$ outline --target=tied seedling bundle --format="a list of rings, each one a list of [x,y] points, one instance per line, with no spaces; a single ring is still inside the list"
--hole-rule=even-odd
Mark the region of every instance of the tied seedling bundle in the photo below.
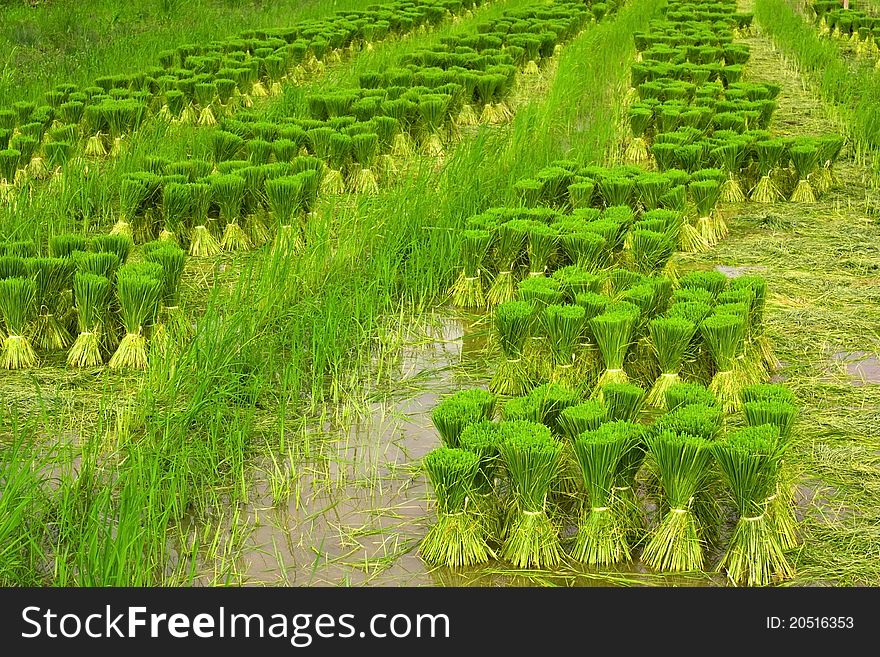
[[[549,429],[544,425],[526,421],[511,421],[502,424],[504,434],[499,449],[510,481],[512,501],[511,516],[506,530],[501,552],[503,558],[520,568],[534,567],[545,568],[557,566],[562,558],[558,529],[549,516],[547,510],[547,500],[559,471],[562,444],[552,437]]]
[[[221,220],[226,224],[220,243],[223,250],[233,251],[248,250],[251,246],[250,240],[239,222],[241,214],[245,191],[245,180],[240,176],[233,174],[220,174],[211,177],[212,198],[214,203],[218,205]]]
[[[265,192],[277,226],[272,251],[275,256],[282,257],[299,251],[303,246],[302,223],[300,218],[304,205],[305,182],[301,174],[291,176],[284,176],[267,180],[265,184]]]
[[[680,381],[680,373],[684,359],[696,333],[697,328],[696,324],[684,318],[678,317],[659,317],[651,320],[648,325],[650,337],[660,370],[660,374],[648,394],[646,400],[647,405],[657,408],[666,408],[666,395],[668,390]]]
[[[728,547],[719,567],[724,568],[732,582],[752,586],[763,586],[792,576],[792,570],[786,559],[777,531],[768,512],[768,498],[775,493],[783,450],[778,438],[778,429],[771,425],[762,425],[733,432],[724,441],[712,444],[711,448],[724,478],[734,497],[739,517]]]
[[[486,541],[485,524],[477,514],[469,496],[473,493],[479,472],[481,459],[478,454],[458,448],[440,447],[425,456],[424,465],[433,487],[437,504],[437,521],[431,528],[421,543],[420,554],[428,564],[458,567],[484,563],[495,556]]]
[[[85,272],[78,272],[74,274],[73,288],[77,319],[78,335],[68,354],[67,363],[70,367],[82,368],[97,367],[103,363],[102,353],[100,348],[103,328],[109,317],[110,292],[111,286],[109,278]]]
[[[737,178],[746,156],[749,142],[747,139],[738,137],[730,140],[714,149],[712,153],[718,163],[724,170],[727,176],[720,189],[720,201],[730,203],[745,203],[746,198]]]
[[[819,152],[812,140],[798,140],[789,149],[789,156],[797,174],[798,181],[790,198],[791,202],[815,203],[816,199],[814,190],[808,178],[815,173],[819,163]]]
[[[380,189],[374,172],[379,154],[379,136],[375,133],[356,134],[352,139],[352,147],[357,164],[353,187],[355,193],[370,194],[376,194]]]
[[[474,514],[479,522],[484,523],[487,540],[494,544],[503,534],[503,510],[496,486],[496,482],[499,477],[500,454],[499,448],[502,435],[498,424],[485,420],[467,427],[460,436],[461,449],[474,453],[479,457],[479,466],[470,497]]]
[[[586,564],[605,566],[631,560],[631,555],[627,540],[627,530],[624,517],[619,517],[620,506],[613,504],[614,487],[623,458],[630,446],[631,437],[627,432],[618,431],[615,424],[610,423],[601,426],[598,430],[585,432],[574,439],[574,451],[579,465],[584,487],[588,495],[589,505],[582,513],[573,552],[573,558]]]
[[[648,158],[648,149],[646,139],[646,133],[653,117],[653,112],[649,108],[639,105],[634,105],[629,110],[628,115],[630,128],[632,135],[625,152],[625,158],[630,161],[635,162],[645,162]]]
[[[145,333],[156,321],[163,290],[163,274],[161,266],[153,263],[131,263],[120,268],[116,275],[117,279],[116,291],[120,317],[126,333],[109,362],[111,369],[145,369],[147,364],[147,339]]]
[[[602,387],[602,397],[608,419],[612,421],[634,421],[638,416],[642,408],[645,397],[645,391],[637,385],[629,382],[625,383],[609,383]]]
[[[37,314],[34,330],[35,340],[40,347],[50,351],[66,349],[70,346],[73,340],[63,319],[68,307],[66,300],[66,294],[71,288],[75,264],[68,258],[35,258],[27,260],[30,277],[35,281],[35,306]]]
[[[552,363],[550,374],[551,381],[571,385],[578,385],[580,376],[575,366],[575,359],[576,351],[585,327],[585,309],[577,305],[565,304],[552,304],[545,308],[543,314],[543,323],[549,346]]]
[[[174,243],[158,241],[145,245],[144,252],[147,262],[155,263],[161,267],[161,278],[162,286],[160,310],[157,323],[153,332],[153,342],[164,349],[167,345],[169,338],[177,340],[184,338],[190,331],[186,318],[180,308],[179,303],[180,284],[186,257],[184,251]]]
[[[6,334],[3,340],[2,354],[0,354],[0,364],[5,369],[11,370],[33,367],[38,359],[27,334],[36,309],[36,285],[33,279],[25,277],[8,277],[0,280],[0,316],[2,316]]]
[[[492,235],[488,230],[468,229],[462,231],[461,250],[463,270],[450,290],[451,301],[454,305],[464,308],[482,308],[486,306],[486,300],[483,285],[481,268],[491,245]]]
[[[716,180],[708,179],[691,182],[689,188],[698,216],[696,223],[696,227],[703,239],[711,246],[716,244],[727,235],[728,230],[724,221],[716,211],[716,205],[720,195],[720,183]]]
[[[764,317],[767,293],[767,282],[762,276],[746,275],[733,279],[730,283],[731,290],[738,290],[744,288],[750,289],[753,293],[750,314],[750,334],[747,350],[752,352],[754,360],[763,364],[766,370],[771,372],[779,367],[779,363],[773,349],[771,341],[764,331]]]
[[[515,272],[517,263],[524,249],[527,237],[526,227],[529,222],[522,220],[511,220],[498,225],[495,248],[498,264],[498,271],[486,295],[487,304],[491,307],[514,299],[516,294],[516,283]]]
[[[784,140],[777,138],[757,141],[754,146],[757,157],[758,172],[760,177],[751,194],[751,201],[759,203],[773,203],[784,198],[783,195],[773,180],[773,175],[779,171],[779,167],[784,154],[786,146]]]
[[[186,222],[191,213],[192,205],[192,189],[189,183],[169,182],[162,187],[162,212],[165,226],[159,236],[160,240],[175,241],[186,239]]]
[[[448,447],[459,447],[459,440],[462,433],[467,427],[483,420],[491,420],[494,413],[495,403],[495,396],[486,390],[473,389],[458,392],[446,398],[436,405],[432,413],[432,421],[439,434],[444,445]]]
[[[489,389],[500,395],[519,396],[528,391],[531,383],[527,366],[523,359],[525,344],[529,336],[534,310],[533,305],[524,301],[512,300],[500,304],[494,311],[494,326],[497,340],[502,352],[502,358],[489,384]]]
[[[715,365],[716,371],[712,378],[709,388],[725,412],[733,413],[740,409],[740,387],[736,370],[736,360],[743,347],[745,322],[741,316],[734,314],[712,314],[700,323],[700,332]]]
[[[656,465],[663,491],[665,514],[651,536],[642,556],[644,562],[655,570],[677,572],[702,570],[704,557],[702,532],[694,505],[695,497],[703,487],[709,475],[711,462],[710,443],[704,439],[668,431],[661,431],[646,438],[648,449]]]
[[[111,230],[111,234],[119,234],[132,237],[134,232],[132,222],[137,215],[141,207],[146,201],[151,193],[147,184],[141,179],[130,177],[125,177],[120,181],[119,202],[120,216]]]
[[[210,184],[202,182],[190,183],[190,198],[193,227],[190,237],[190,255],[197,257],[211,257],[220,253],[222,249],[220,243],[211,230],[210,226],[213,221],[209,217],[212,201],[212,188]]]
[[[601,399],[601,388],[610,383],[623,383],[627,381],[627,376],[623,368],[625,358],[633,339],[633,334],[640,314],[634,310],[622,309],[603,313],[592,318],[588,324],[600,351],[605,368],[596,386],[596,391]]]

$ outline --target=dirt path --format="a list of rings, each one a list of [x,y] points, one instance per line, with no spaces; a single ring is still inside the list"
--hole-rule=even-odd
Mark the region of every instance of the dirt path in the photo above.
[[[711,253],[689,260],[703,264],[755,269],[767,278],[770,292],[767,315],[768,328],[784,367],[778,376],[787,381],[803,404],[793,458],[804,475],[799,503],[804,515],[804,546],[796,557],[799,583],[880,584],[880,342],[880,227],[876,214],[876,191],[867,191],[868,172],[856,165],[847,149],[838,168],[841,187],[825,195],[816,205],[781,203],[766,206],[746,205],[732,209],[732,234]],[[746,76],[755,81],[767,80],[783,85],[772,131],[785,136],[836,132],[834,117],[793,66],[780,55],[758,27],[758,34],[743,40],[751,46],[751,57]],[[750,11],[752,2],[740,2],[741,10]]]

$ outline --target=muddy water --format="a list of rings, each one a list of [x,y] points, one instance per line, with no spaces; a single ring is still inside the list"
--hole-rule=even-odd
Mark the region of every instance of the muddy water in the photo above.
[[[851,380],[852,385],[857,386],[880,383],[880,357],[864,350],[855,352],[837,352],[833,354],[831,359],[832,369],[846,374]]]

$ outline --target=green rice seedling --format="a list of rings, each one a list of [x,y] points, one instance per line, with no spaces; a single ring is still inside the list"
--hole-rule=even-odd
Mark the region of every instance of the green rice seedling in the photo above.
[[[591,208],[595,189],[595,183],[591,181],[585,180],[568,185],[568,193],[569,203],[573,209]]]
[[[243,150],[245,145],[245,140],[240,136],[231,132],[223,130],[216,130],[211,133],[210,140],[211,151],[215,163],[237,159],[240,154]]]
[[[504,528],[504,513],[497,482],[501,474],[500,464],[501,460],[499,449],[502,435],[498,424],[485,420],[465,428],[460,437],[461,449],[476,454],[479,458],[479,466],[470,498],[474,515],[477,521],[484,523],[487,540],[490,544],[500,544]]]
[[[648,150],[645,136],[653,117],[653,113],[649,108],[639,105],[634,105],[628,110],[629,125],[632,136],[627,145],[624,156],[627,161],[636,162],[645,162],[648,158]]]
[[[119,191],[119,217],[111,230],[111,234],[117,234],[132,237],[134,232],[132,223],[141,206],[147,199],[150,193],[148,186],[142,180],[124,176],[120,182]]]
[[[709,406],[717,406],[717,401],[712,392],[707,388],[699,383],[687,382],[679,382],[669,387],[666,393],[666,407],[669,411],[673,411],[678,408],[694,404],[699,404]]]
[[[541,423],[543,416],[543,411],[540,399],[537,396],[528,395],[509,398],[502,408],[502,419],[505,421],[527,421],[537,423]]]
[[[527,233],[520,228],[521,220],[513,220],[498,225],[495,247],[499,269],[486,295],[487,306],[493,307],[514,299],[516,295],[516,282],[515,273],[516,265],[523,252],[527,237]]]
[[[358,165],[353,186],[354,191],[358,193],[371,194],[377,193],[379,189],[377,180],[374,171],[378,159],[379,149],[379,136],[375,133],[365,133],[357,135],[352,138],[352,146],[355,159]]]
[[[779,401],[791,404],[796,404],[796,398],[790,389],[786,386],[782,384],[768,383],[761,383],[744,386],[741,392],[743,403],[747,403],[753,401]]]
[[[510,480],[512,501],[512,514],[506,530],[500,556],[519,568],[552,568],[560,563],[562,556],[558,529],[547,513],[547,500],[559,472],[561,458],[562,444],[555,440],[546,426],[528,421],[502,422],[500,429],[503,436],[499,450]]]
[[[659,430],[670,431],[677,434],[685,434],[711,441],[715,440],[721,431],[724,419],[723,411],[717,405],[700,403],[688,403],[677,407],[659,418],[656,425]]]
[[[647,172],[639,175],[636,179],[636,186],[640,202],[646,211],[651,211],[660,208],[663,196],[667,193],[671,185],[669,178],[666,175],[654,172]]]
[[[70,259],[60,258],[36,258],[27,260],[29,275],[35,282],[35,297],[36,319],[33,330],[34,338],[39,347],[49,351],[65,349],[71,345],[73,339],[65,324],[63,316],[65,295],[71,289],[74,270],[74,264]]]
[[[636,229],[630,232],[629,237],[630,257],[636,271],[645,275],[655,274],[665,269],[675,251],[675,245],[667,234],[650,230]]]
[[[9,242],[6,245],[6,254],[10,256],[21,258],[32,258],[37,257],[37,246],[33,240],[26,239]]]
[[[518,195],[519,201],[522,206],[529,208],[538,207],[542,202],[542,194],[544,186],[542,182],[534,179],[523,179],[516,182],[514,187]]]
[[[579,403],[581,399],[580,391],[573,387],[558,383],[550,382],[538,386],[528,393],[528,397],[536,401],[540,410],[540,416],[538,421],[547,426],[556,433],[561,433],[556,422],[561,411],[570,406]]]
[[[767,424],[775,426],[779,432],[780,439],[785,443],[789,440],[798,412],[798,407],[789,401],[769,400],[754,400],[743,403],[747,423],[751,426],[759,426]]]
[[[606,267],[610,257],[610,251],[606,239],[596,232],[585,230],[579,230],[571,232],[565,231],[559,235],[558,240],[563,252],[573,264],[589,272],[596,272]]]
[[[557,417],[556,423],[562,436],[573,442],[579,436],[584,432],[597,430],[604,423],[608,420],[608,414],[604,404],[596,400],[588,400],[563,408]]]
[[[745,322],[742,317],[734,314],[712,314],[700,323],[700,331],[707,348],[713,359],[716,371],[712,378],[709,388],[725,412],[730,413],[736,412],[741,406],[740,387],[736,371],[736,358],[742,349],[744,336]]]
[[[201,108],[199,113],[197,124],[203,126],[213,126],[217,124],[217,120],[214,112],[213,105],[218,95],[218,88],[216,82],[212,81],[210,82],[203,82],[195,84],[195,98],[197,105]]]
[[[73,252],[80,251],[84,252],[88,250],[90,241],[88,237],[78,234],[65,233],[50,237],[48,241],[49,253],[52,258],[67,258],[71,256]]]
[[[737,290],[729,290],[719,295],[719,302],[713,310],[713,314],[730,314],[739,317],[743,320],[743,339],[735,363],[735,373],[740,386],[761,381],[767,374],[759,353],[751,347],[752,336],[751,315],[751,306],[754,294],[752,290],[747,288],[741,288]],[[730,301],[741,297],[742,301]]]
[[[607,416],[610,421],[635,421],[641,411],[645,396],[645,390],[636,384],[628,383],[610,383],[605,385],[602,390],[602,396],[604,405],[607,410]]]
[[[211,220],[209,216],[213,196],[211,184],[203,182],[190,183],[190,201],[193,227],[190,237],[190,255],[197,257],[212,257],[221,252],[221,246],[210,227]]]
[[[422,126],[421,144],[424,152],[431,157],[440,157],[444,149],[443,144],[442,131],[445,125],[450,107],[451,96],[439,94],[429,94],[420,99],[418,105]]]
[[[840,135],[827,135],[819,138],[816,143],[819,151],[819,161],[820,167],[815,178],[815,183],[816,191],[821,194],[840,184],[834,171],[834,165],[838,159],[846,141],[844,137]]]
[[[145,369],[147,364],[147,339],[144,332],[155,323],[163,291],[162,272],[157,270],[162,268],[155,265],[144,267],[142,263],[126,265],[120,268],[116,275],[117,280],[116,291],[120,316],[126,333],[109,362],[110,369]]]
[[[100,366],[103,362],[100,346],[102,331],[109,315],[110,293],[111,284],[108,278],[84,272],[74,273],[73,289],[77,319],[78,334],[67,356],[67,366],[78,368],[87,368]]]
[[[650,320],[648,326],[651,340],[660,370],[660,374],[648,394],[645,401],[650,406],[657,408],[667,408],[667,391],[680,381],[680,373],[683,361],[696,333],[697,327],[695,323],[681,317],[660,317]]]
[[[527,252],[529,264],[529,276],[543,276],[550,266],[556,252],[557,240],[557,233],[551,226],[536,222],[529,227],[527,235]]]
[[[720,184],[714,180],[702,180],[690,182],[689,189],[697,211],[696,228],[710,246],[716,244],[727,235],[728,231],[726,224],[716,211],[716,205],[720,195]]]
[[[154,327],[152,336],[153,342],[163,348],[167,346],[167,338],[182,339],[190,333],[188,322],[179,306],[180,284],[186,257],[184,250],[174,243],[170,242],[155,242],[145,246],[145,259],[149,262],[155,263],[161,266],[161,277],[162,287],[160,307],[157,322]]]
[[[762,203],[772,203],[782,199],[783,195],[774,182],[772,176],[776,170],[782,158],[786,148],[784,140],[778,139],[761,140],[754,143],[754,147],[757,157],[758,171],[760,178],[751,193],[750,199],[755,202]]]
[[[475,453],[460,449],[441,447],[429,453],[424,460],[425,469],[432,484],[437,503],[438,515],[437,521],[431,528],[420,545],[420,554],[428,564],[452,567],[468,566],[486,562],[495,556],[486,541],[485,523],[481,521],[469,501],[469,497],[473,492],[480,466],[480,457]]]
[[[551,277],[559,282],[561,290],[566,301],[570,303],[575,301],[576,296],[584,292],[597,292],[602,286],[603,280],[600,275],[585,270],[576,265],[571,265],[557,269]]]
[[[36,308],[36,285],[33,279],[21,277],[0,278],[0,316],[2,316],[6,334],[3,340],[2,354],[0,354],[0,366],[9,370],[33,367],[37,361],[36,354],[31,344],[28,333]]]
[[[563,304],[552,304],[543,309],[543,319],[544,331],[547,338],[552,359],[552,368],[550,372],[550,379],[554,382],[575,386],[579,383],[580,375],[575,366],[575,353],[584,330],[585,322],[585,309],[577,305]]]
[[[251,246],[251,241],[239,223],[245,191],[245,180],[240,176],[233,174],[221,174],[210,177],[210,181],[213,201],[218,205],[221,219],[225,224],[223,235],[220,241],[222,249],[228,251],[248,250]]]
[[[304,207],[305,181],[301,174],[290,176],[283,176],[266,181],[264,186],[269,205],[276,221],[276,234],[272,249],[272,253],[283,255],[298,252],[303,246],[302,222],[300,218]]]
[[[460,390],[448,397],[448,398],[459,402],[473,404],[479,407],[485,419],[490,420],[494,417],[497,398],[495,394],[488,390],[480,388],[469,388]]]
[[[162,211],[164,222],[164,227],[159,237],[160,239],[175,241],[186,237],[186,221],[191,212],[192,201],[190,183],[183,183],[169,182],[162,187]]]
[[[723,273],[713,270],[707,271],[693,271],[681,277],[679,284],[681,288],[688,289],[707,290],[711,295],[711,304],[726,288],[728,283],[728,279]]]
[[[599,189],[606,206],[629,206],[634,193],[634,182],[629,178],[619,175],[609,175],[601,178],[599,182]]]
[[[666,431],[646,435],[646,442],[657,468],[664,499],[664,508],[668,509],[655,529],[642,554],[642,561],[651,568],[666,572],[700,571],[704,564],[704,542],[694,504],[695,497],[702,489],[708,479],[712,458],[710,449],[711,443],[701,438]]]
[[[816,198],[813,188],[809,181],[809,177],[815,173],[819,163],[819,152],[815,144],[807,141],[799,141],[789,148],[789,156],[797,174],[798,181],[790,198],[791,202],[810,203],[816,203]]]
[[[764,313],[766,304],[767,284],[763,277],[751,275],[745,275],[733,279],[730,283],[730,289],[735,290],[748,287],[753,293],[750,316],[751,334],[751,347],[757,354],[757,360],[763,363],[770,372],[778,368],[779,364],[770,341],[764,332]]]
[[[746,156],[748,144],[748,139],[731,139],[714,149],[711,154],[727,173],[727,178],[720,188],[720,201],[730,203],[745,203],[746,198],[737,178]]]
[[[91,238],[90,242],[91,250],[97,253],[113,253],[119,258],[119,264],[126,264],[134,245],[130,237],[118,234],[109,234],[107,235],[97,235]]]
[[[632,341],[634,330],[639,318],[637,312],[619,311],[603,312],[589,320],[588,325],[601,353],[605,369],[596,385],[595,393],[601,399],[601,392],[604,386],[610,383],[627,383],[627,376],[623,368],[623,364]]]
[[[19,167],[21,160],[21,152],[14,149],[5,149],[0,151],[0,187],[4,193],[16,183],[16,173]]]
[[[785,556],[776,529],[768,512],[768,498],[775,493],[783,450],[778,440],[778,430],[770,424],[734,431],[723,441],[712,445],[711,449],[734,498],[739,518],[727,549],[719,565],[719,569],[724,569],[732,582],[737,585],[762,586],[792,577],[793,571]]]
[[[627,446],[616,469],[611,501],[612,511],[625,529],[632,547],[641,541],[644,524],[644,514],[636,492],[637,488],[636,477],[645,459],[646,451],[645,439],[646,427],[635,422],[621,421],[606,422],[601,429],[625,435]]]
[[[484,408],[472,399],[457,397],[453,395],[444,399],[436,405],[432,412],[432,421],[445,447],[459,447],[459,439],[462,432],[470,425],[487,419]]]
[[[574,441],[574,451],[579,465],[583,483],[589,497],[589,505],[582,513],[578,526],[578,531],[572,555],[577,560],[590,565],[606,566],[631,560],[624,519],[618,516],[619,507],[613,504],[614,486],[621,461],[629,446],[630,436],[624,432],[617,431],[613,425],[607,424],[596,430],[580,434]]]
[[[121,263],[118,254],[111,252],[73,252],[71,256],[78,272],[83,272],[105,277],[112,281]]]
[[[482,308],[486,306],[486,300],[482,278],[482,268],[490,247],[492,235],[489,231],[469,229],[462,231],[461,237],[462,271],[458,278],[449,291],[452,302],[455,306],[466,308]]]

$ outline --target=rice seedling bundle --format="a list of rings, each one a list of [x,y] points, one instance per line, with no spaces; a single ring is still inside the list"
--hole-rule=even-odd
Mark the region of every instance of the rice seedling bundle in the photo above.
[[[223,250],[231,251],[246,250],[252,246],[250,240],[239,222],[245,191],[245,180],[240,176],[233,174],[218,174],[210,178],[212,201],[218,205],[221,219],[225,224],[224,230],[220,243]]]
[[[209,257],[219,254],[222,247],[210,228],[211,220],[209,216],[213,195],[212,186],[204,182],[189,183],[190,191],[190,203],[193,227],[190,237],[190,255],[197,257]]]
[[[629,206],[634,190],[634,182],[629,178],[619,175],[608,175],[602,177],[599,181],[599,190],[607,206]]]
[[[125,177],[120,181],[119,196],[119,217],[111,230],[111,234],[118,234],[132,236],[134,231],[132,227],[132,222],[142,205],[147,199],[150,193],[148,186],[140,179]]]
[[[700,332],[715,364],[716,371],[712,378],[709,388],[725,412],[730,413],[736,412],[741,407],[740,394],[740,385],[736,371],[736,359],[743,347],[745,323],[742,317],[735,314],[712,314],[700,323]]]
[[[73,252],[80,251],[84,252],[88,250],[90,241],[88,237],[77,234],[59,234],[49,238],[48,244],[50,256],[54,258],[66,258],[71,256]]]
[[[784,554],[777,530],[768,513],[768,498],[775,493],[781,460],[784,450],[778,439],[778,429],[770,424],[733,431],[724,441],[713,444],[711,448],[725,480],[730,488],[736,504],[739,518],[727,549],[719,567],[724,568],[732,583],[760,586],[791,577],[792,570]]]
[[[619,516],[620,507],[613,504],[614,488],[622,459],[629,447],[631,436],[625,432],[617,431],[613,424],[604,424],[597,430],[582,433],[574,439],[574,450],[580,469],[584,486],[588,494],[589,504],[582,513],[572,556],[579,561],[592,565],[606,566],[632,559],[627,539],[627,528],[623,517]]]
[[[108,234],[104,235],[97,235],[91,238],[90,242],[91,250],[97,253],[110,253],[116,255],[120,264],[125,264],[134,246],[132,239],[128,235],[114,234]]]
[[[701,384],[690,382],[679,382],[669,387],[666,393],[666,406],[669,411],[673,411],[678,408],[694,404],[699,404],[709,406],[713,406],[717,405],[717,401],[711,391]]]
[[[468,566],[485,562],[496,556],[486,541],[486,524],[476,513],[473,505],[469,503],[469,496],[473,493],[479,472],[481,460],[478,454],[461,449],[441,447],[429,453],[424,460],[425,469],[432,484],[437,504],[438,517],[420,545],[420,554],[428,564],[454,567]]]
[[[217,130],[211,133],[210,141],[213,158],[215,163],[233,160],[242,152],[246,141],[240,136],[231,132],[223,130]]]
[[[502,434],[497,423],[485,420],[465,428],[460,437],[460,449],[476,454],[479,458],[479,467],[470,498],[473,504],[473,511],[477,518],[485,526],[487,539],[491,544],[499,543],[504,527],[503,507],[497,484],[501,474],[500,467],[501,459],[499,450]]]
[[[695,403],[686,403],[677,407],[660,417],[657,422],[657,427],[662,430],[666,430],[679,434],[685,434],[709,440],[715,440],[721,431],[724,420],[724,413],[717,405],[699,402]]]
[[[498,225],[495,243],[495,250],[498,263],[498,271],[486,295],[487,304],[491,307],[514,299],[516,295],[516,284],[515,271],[517,263],[523,252],[527,237],[527,222],[523,220],[511,220]]]
[[[218,87],[216,82],[203,82],[195,84],[195,96],[196,102],[200,110],[197,121],[198,125],[205,126],[213,126],[217,124],[217,120],[213,109],[213,105],[218,95]]]
[[[709,475],[712,456],[710,449],[711,443],[704,439],[665,430],[646,436],[647,447],[657,467],[663,492],[665,513],[650,537],[642,555],[642,561],[656,570],[675,572],[702,570],[704,563],[704,541],[694,504],[696,495],[703,487]]]
[[[64,305],[66,292],[71,289],[74,270],[74,264],[70,259],[58,258],[35,258],[27,261],[30,278],[35,281],[35,296],[36,320],[33,333],[38,346],[49,351],[60,350],[69,347],[73,340],[64,321],[63,314],[67,309]]]
[[[491,244],[492,234],[486,230],[467,229],[462,232],[461,247],[463,270],[450,290],[451,301],[455,306],[466,308],[481,308],[486,306],[486,299],[482,279],[482,268]]]
[[[96,367],[103,363],[100,345],[105,322],[108,321],[111,285],[109,280],[105,277],[85,272],[74,273],[73,288],[77,320],[78,334],[67,356],[67,364],[71,367],[83,368]]]
[[[680,381],[679,375],[685,356],[698,328],[695,323],[684,318],[678,317],[659,317],[651,320],[648,325],[651,341],[661,372],[648,394],[645,401],[650,406],[661,408],[666,407],[667,401],[666,395],[669,389]]]
[[[600,377],[595,389],[600,399],[602,387],[610,383],[623,383],[627,381],[627,376],[623,368],[623,364],[628,350],[632,341],[634,330],[639,318],[638,312],[630,312],[621,310],[602,313],[589,320],[588,324],[601,353],[605,369]]]
[[[592,204],[595,188],[595,183],[591,181],[586,180],[574,183],[568,186],[568,196],[570,205],[573,209],[590,208]]]
[[[0,366],[9,370],[27,368],[35,366],[37,359],[28,334],[36,308],[36,285],[33,279],[24,277],[0,278],[0,311],[6,334],[3,340],[2,353],[0,353]]]
[[[378,183],[374,170],[377,162],[379,151],[379,136],[375,133],[365,133],[357,135],[352,138],[352,147],[358,166],[353,187],[354,191],[358,193],[373,194],[378,192]]]
[[[820,168],[817,174],[815,183],[816,191],[821,194],[829,190],[839,183],[834,170],[834,166],[838,159],[846,141],[844,137],[840,135],[827,135],[817,139],[817,146],[819,150],[819,160]]]
[[[715,211],[716,204],[720,196],[720,184],[714,180],[699,180],[690,183],[689,190],[696,207],[698,217],[696,223],[696,228],[709,245],[713,245],[725,237],[728,231],[725,223]]]
[[[552,304],[543,309],[543,319],[544,331],[547,338],[552,359],[552,368],[550,372],[551,381],[572,385],[577,384],[581,375],[575,368],[575,353],[584,330],[585,322],[585,309],[577,305],[565,304]]]
[[[556,232],[551,226],[535,221],[529,228],[527,235],[527,251],[529,266],[529,276],[541,276],[546,273],[555,255],[558,237]]]
[[[567,407],[561,410],[556,420],[557,425],[561,434],[570,441],[574,441],[581,434],[588,431],[595,431],[608,420],[608,413],[603,403],[597,400],[587,400]]]
[[[646,172],[636,177],[636,186],[640,202],[646,211],[651,211],[660,208],[663,196],[667,193],[671,185],[669,177],[663,174],[652,172]]]
[[[608,383],[602,389],[602,396],[608,419],[612,421],[635,421],[641,411],[645,396],[645,390],[636,384],[628,383]]]
[[[650,109],[637,105],[630,108],[628,112],[629,123],[632,136],[627,146],[625,153],[625,157],[628,161],[637,162],[642,162],[648,160],[648,154],[647,145],[645,137],[647,131],[653,117],[653,113]]]
[[[590,230],[579,230],[570,232],[566,231],[559,235],[558,240],[567,258],[579,267],[588,271],[595,272],[605,267],[611,254],[606,239],[598,233]]]
[[[160,266],[152,263],[125,264],[116,274],[116,291],[120,317],[126,333],[109,362],[111,369],[144,369],[147,364],[147,339],[145,333],[156,321],[163,290],[163,274]]]
[[[518,567],[550,568],[558,565],[562,557],[558,529],[547,513],[547,500],[559,472],[562,444],[552,437],[549,429],[543,425],[526,421],[503,422],[501,428],[503,435],[499,450],[510,481],[512,502],[511,514],[505,534],[500,556]]]
[[[740,203],[745,202],[746,198],[737,178],[746,155],[748,144],[746,139],[739,138],[729,140],[712,151],[712,155],[727,173],[727,178],[722,185],[720,191],[720,201],[730,203]]]
[[[192,201],[191,196],[191,186],[187,183],[169,182],[162,187],[162,212],[165,225],[159,239],[170,240],[177,240],[186,237],[186,222],[190,214]]]
[[[675,245],[668,235],[651,230],[635,229],[630,232],[629,237],[630,255],[636,271],[646,275],[658,273],[666,267],[675,251]]]
[[[532,323],[534,305],[524,301],[510,300],[497,305],[494,313],[493,322],[497,340],[502,352],[502,358],[489,384],[490,390],[498,394],[516,396],[524,394],[530,386],[528,369],[523,359],[525,345]]]
[[[539,417],[537,421],[547,426],[553,431],[560,433],[557,423],[558,416],[564,409],[581,402],[581,394],[576,388],[554,382],[550,382],[538,386],[528,393],[528,397],[536,401],[539,409]]]
[[[282,255],[297,251],[302,247],[303,241],[301,216],[304,207],[305,181],[301,173],[293,176],[283,176],[265,181],[265,191],[271,210],[275,217],[277,226],[273,252]]]
[[[728,282],[727,278],[722,272],[711,270],[709,271],[694,271],[682,276],[679,281],[679,285],[686,290],[705,290],[711,295],[709,303],[714,303],[714,300],[726,289]]]
[[[543,415],[543,410],[539,398],[532,395],[525,395],[511,398],[505,403],[502,409],[502,419],[505,421],[525,421],[541,423]]]
[[[153,341],[163,347],[166,345],[166,337],[181,338],[189,334],[189,327],[186,319],[179,306],[180,285],[186,258],[185,252],[175,244],[170,242],[155,242],[145,246],[144,254],[147,262],[155,263],[161,267],[161,280],[162,284],[160,310],[157,323],[153,331]]]
[[[436,405],[432,413],[432,421],[439,434],[444,445],[448,447],[459,447],[459,438],[464,429],[468,426],[486,419],[491,419],[491,413],[487,414],[485,406],[478,401],[472,398],[453,395],[445,399]]]
[[[819,151],[813,143],[805,141],[797,141],[789,150],[789,156],[797,174],[798,181],[790,198],[791,202],[812,203],[816,202],[815,192],[808,178],[815,173],[819,163]]]

